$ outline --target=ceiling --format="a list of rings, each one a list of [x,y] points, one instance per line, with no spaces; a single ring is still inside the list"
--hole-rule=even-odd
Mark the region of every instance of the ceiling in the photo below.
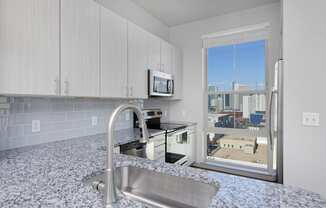
[[[143,8],[167,25],[172,27],[178,25],[211,17],[216,16],[223,14],[256,7],[261,6],[267,4],[279,2],[281,0],[131,0],[139,6]]]

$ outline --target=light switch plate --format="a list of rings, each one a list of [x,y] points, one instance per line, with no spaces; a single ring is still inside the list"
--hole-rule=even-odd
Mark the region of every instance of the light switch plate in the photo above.
[[[40,132],[41,128],[40,130],[40,120],[32,120],[32,131],[33,133]]]
[[[302,117],[302,122],[304,126],[320,126],[320,115],[319,113],[309,112],[303,112]]]
[[[98,124],[98,117],[96,116],[92,116],[91,121],[92,119],[91,123],[92,121],[92,126],[97,126]]]

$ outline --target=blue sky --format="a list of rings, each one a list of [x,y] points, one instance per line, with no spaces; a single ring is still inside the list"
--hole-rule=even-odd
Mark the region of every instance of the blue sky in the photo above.
[[[220,90],[231,90],[232,81],[237,81],[241,84],[249,85],[252,88],[256,88],[257,85],[263,85],[265,82],[265,40],[250,42],[236,45],[234,50],[234,46],[232,45],[217,47],[208,49],[208,84],[218,86]],[[236,68],[234,69],[233,57],[235,53],[235,58]]]

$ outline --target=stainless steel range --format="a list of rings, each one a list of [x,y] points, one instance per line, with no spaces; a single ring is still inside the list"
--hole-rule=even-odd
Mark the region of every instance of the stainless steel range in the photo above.
[[[188,134],[187,129],[187,125],[184,124],[174,123],[161,122],[162,112],[160,109],[145,109],[142,111],[145,121],[146,119],[147,128],[150,129],[165,130],[164,141],[165,139],[164,146],[164,158],[160,158],[167,162],[182,165],[190,165],[190,162],[185,154],[181,154],[174,152],[170,151],[169,145],[170,141],[181,143],[187,139]],[[162,148],[162,141],[159,146],[154,146],[152,150],[146,152],[150,152],[148,153],[155,152],[160,152],[163,150],[158,148],[158,147]],[[134,127],[138,127],[138,120],[136,116],[134,116]],[[155,142],[155,137],[154,140]]]

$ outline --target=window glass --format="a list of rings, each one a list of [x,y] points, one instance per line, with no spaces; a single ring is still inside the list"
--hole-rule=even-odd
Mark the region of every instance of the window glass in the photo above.
[[[258,135],[259,130],[266,126],[266,106],[265,57],[265,52],[266,40],[257,41],[231,45],[209,48],[207,56],[208,104],[208,129],[217,129],[208,133],[207,150],[209,158],[219,158],[260,165],[265,167],[267,164],[267,136]],[[238,129],[252,131],[251,135],[232,132]]]

